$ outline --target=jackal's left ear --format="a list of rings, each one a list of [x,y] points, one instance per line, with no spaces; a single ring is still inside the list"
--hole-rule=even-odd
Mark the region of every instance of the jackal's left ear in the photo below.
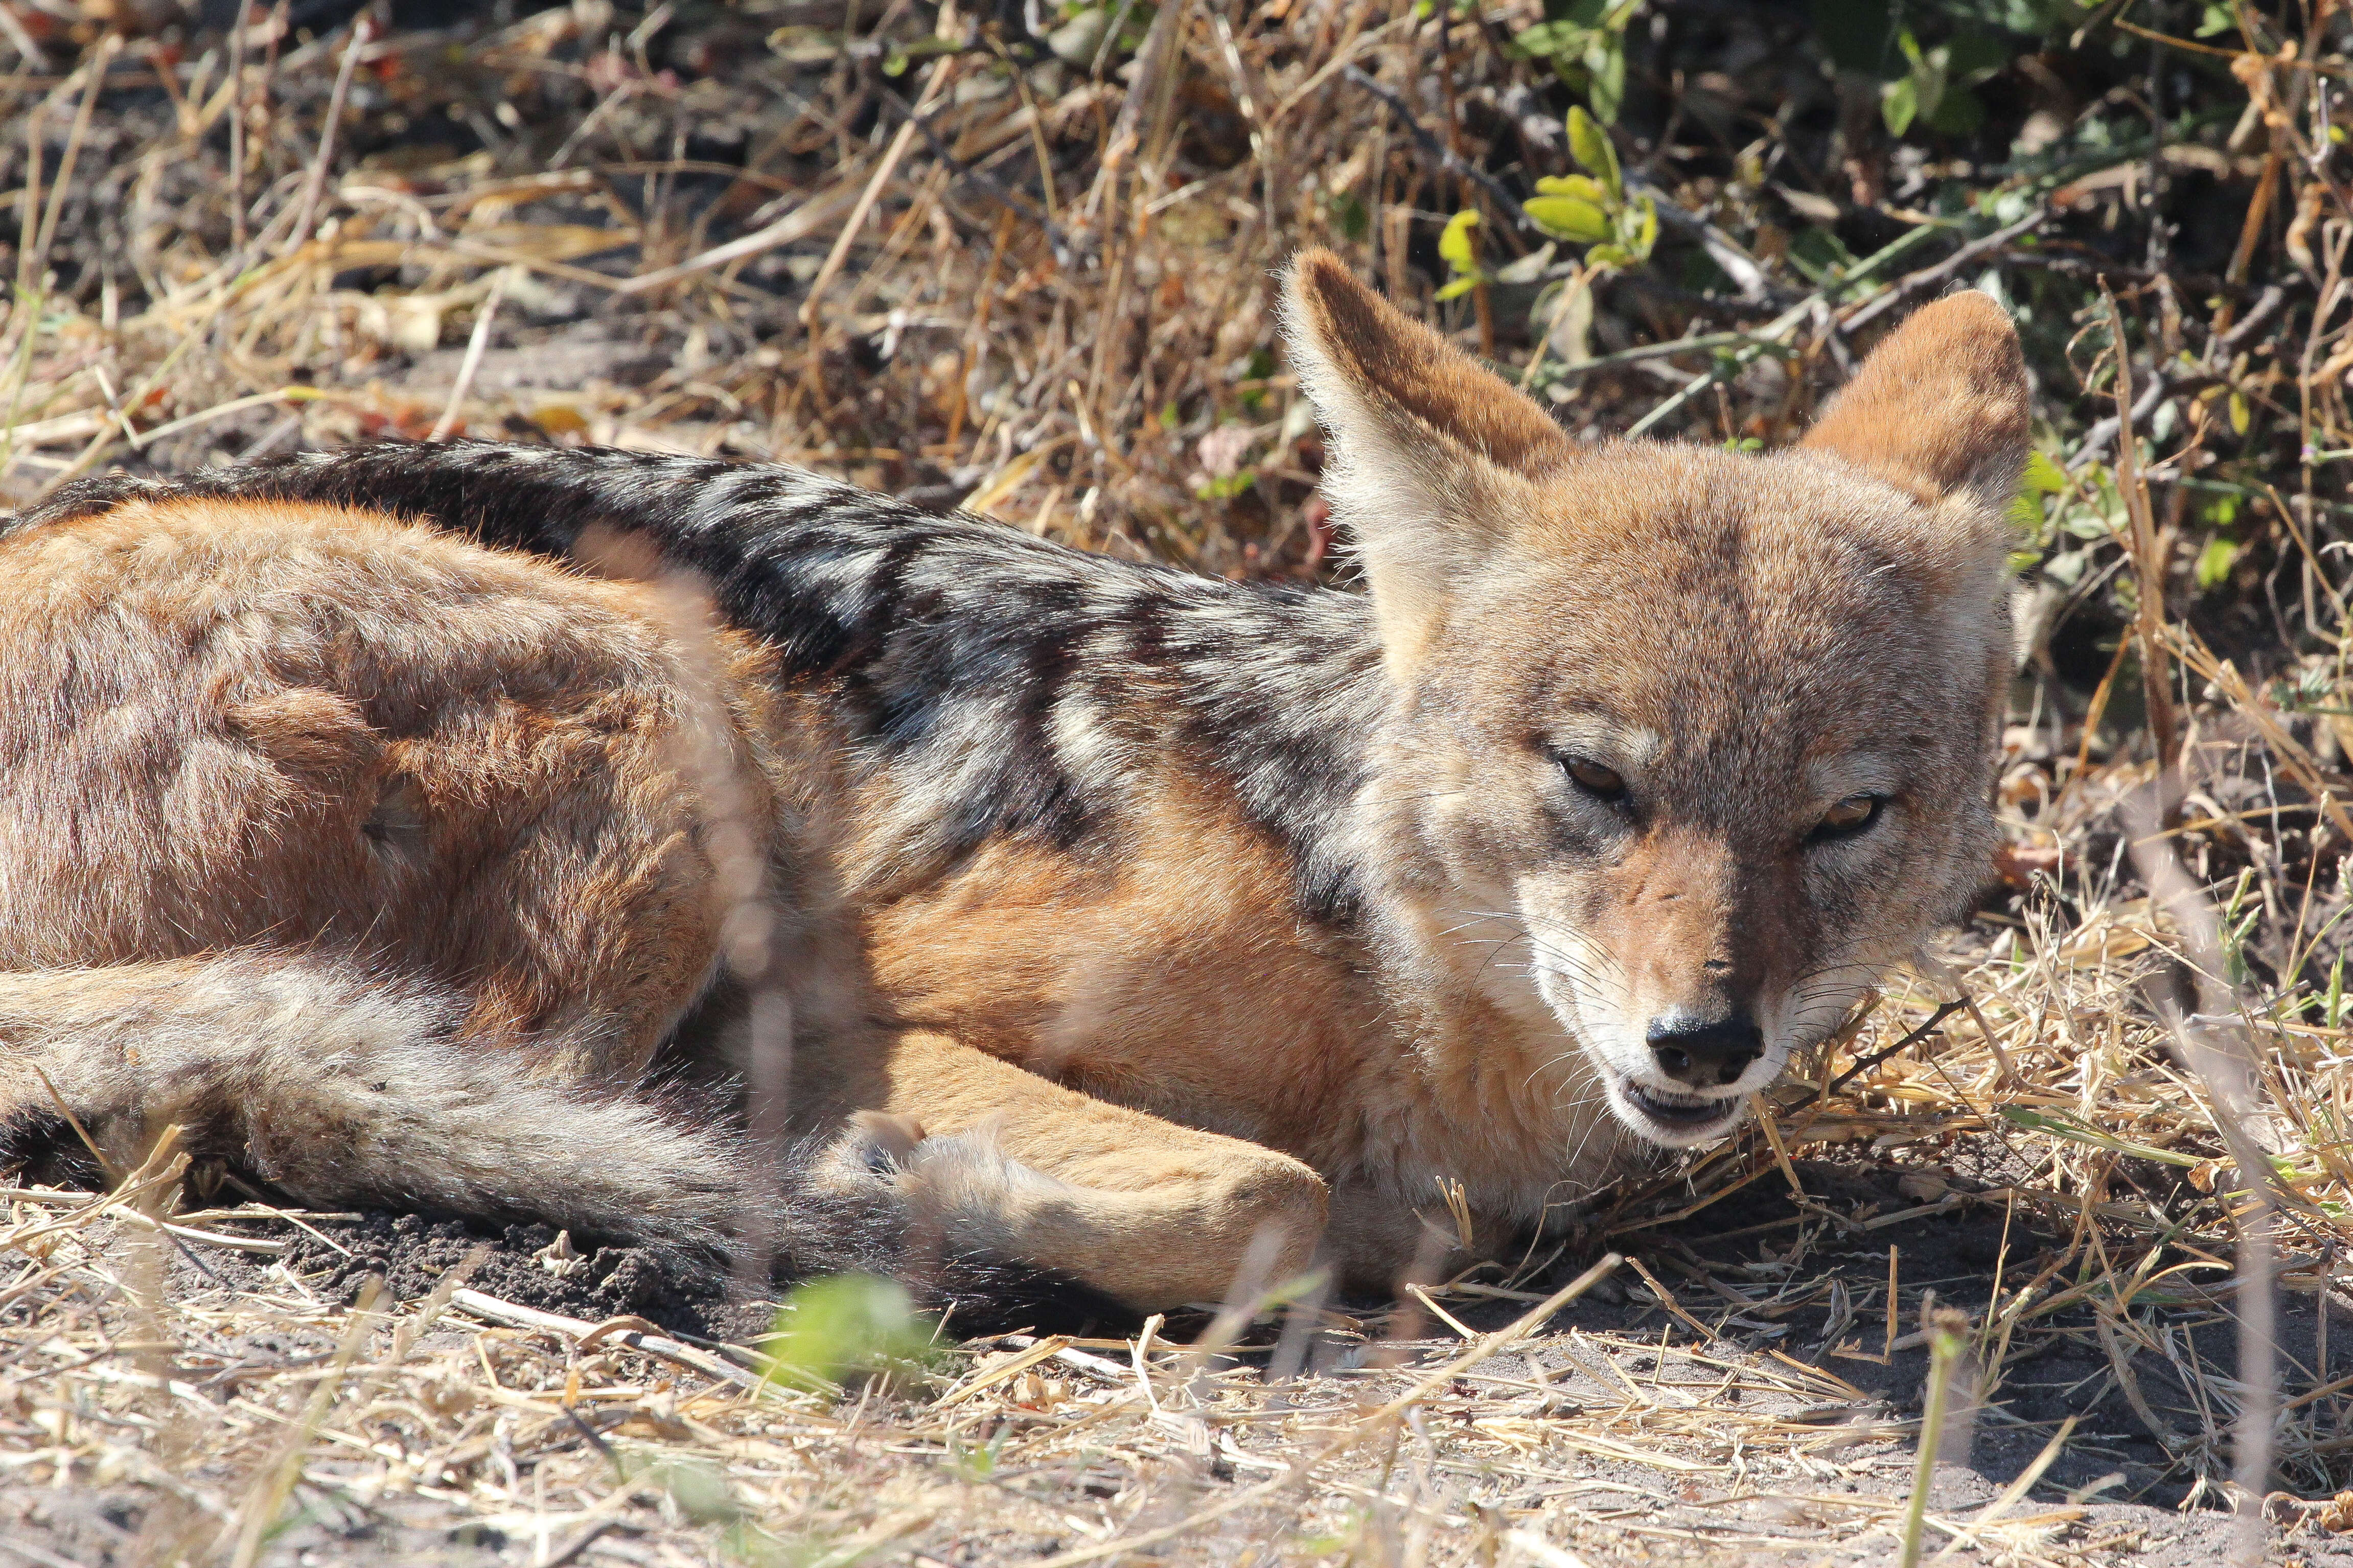
[[[1870,355],[1852,381],[1833,400],[1801,444],[1839,455],[1929,503],[1957,496],[1988,508],[2003,506],[2016,488],[2029,445],[2031,388],[2019,340],[2008,315],[1989,295],[1967,290],[1918,310]]]
[[[1295,258],[1285,285],[1284,319],[1291,357],[1331,439],[1324,489],[1371,586],[1381,635],[1392,669],[1410,668],[1442,620],[1450,593],[1532,509],[1535,480],[1574,459],[1576,445],[1536,405],[1422,324],[1409,319],[1361,283],[1334,253],[1312,247]]]

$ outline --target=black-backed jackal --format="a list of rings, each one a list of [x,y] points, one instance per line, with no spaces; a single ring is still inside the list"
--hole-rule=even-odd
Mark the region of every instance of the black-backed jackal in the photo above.
[[[791,468],[476,444],[385,446],[154,484],[85,481],[0,533],[0,1110],[22,1142],[69,1110],[121,1162],[166,1125],[301,1199],[521,1215],[684,1250],[780,1247],[799,1268],[881,1263],[951,1292],[989,1258],[1050,1271],[1141,1309],[1221,1297],[1247,1256],[1271,1274],[1326,1256],[1351,1283],[1386,1288],[1440,1229],[1490,1247],[1622,1172],[1641,1149],[1708,1140],[1978,887],[1991,846],[1988,778],[2008,646],[2003,513],[2027,437],[2027,383],[2010,323],[1976,293],[1926,307],[1877,351],[1799,449],[1762,457],[1632,441],[1580,446],[1526,400],[1312,251],[1287,283],[1293,359],[1333,437],[1327,488],[1368,593],[1236,584],[1080,552],[972,517],[940,517]],[[695,1126],[637,1091],[664,1046],[760,1083],[777,1126]]]

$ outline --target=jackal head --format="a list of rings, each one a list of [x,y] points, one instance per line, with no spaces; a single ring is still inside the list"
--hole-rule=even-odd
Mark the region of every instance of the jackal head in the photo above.
[[[1397,701],[1368,805],[1408,865],[1400,881],[1432,911],[1425,933],[1468,948],[1482,985],[1557,1022],[1587,1054],[1619,1119],[1654,1143],[1688,1145],[1725,1131],[1797,1050],[1824,1038],[1888,967],[1961,912],[1987,874],[1991,764],[2010,649],[2004,513],[2027,447],[2029,385],[2013,328],[1987,295],[1960,293],[1919,310],[1875,352],[1797,448],[1763,455],[1639,441],[1577,442],[1528,399],[1369,291],[1329,252],[1308,251],[1290,273],[1286,305],[1293,355],[1332,438],[1324,488],[1366,578]]]

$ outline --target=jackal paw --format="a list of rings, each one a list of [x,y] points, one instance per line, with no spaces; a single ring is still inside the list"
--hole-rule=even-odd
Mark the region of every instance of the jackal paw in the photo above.
[[[889,1177],[925,1139],[926,1133],[920,1121],[912,1115],[877,1110],[862,1110],[852,1114],[849,1131],[844,1134],[842,1153],[869,1173],[878,1177]]]
[[[1078,1196],[1076,1188],[1011,1158],[1001,1150],[992,1130],[985,1127],[922,1141],[898,1164],[893,1183],[913,1221],[964,1243],[1001,1247],[1018,1247],[1040,1206],[1065,1204]]]
[[[1063,1183],[1010,1158],[1001,1151],[993,1128],[987,1124],[947,1135],[926,1135],[919,1121],[902,1114],[863,1110],[856,1114],[824,1160],[819,1178],[840,1189],[884,1190],[907,1229],[909,1241],[958,1250],[1018,1248],[1038,1207],[1069,1200],[1075,1192]]]

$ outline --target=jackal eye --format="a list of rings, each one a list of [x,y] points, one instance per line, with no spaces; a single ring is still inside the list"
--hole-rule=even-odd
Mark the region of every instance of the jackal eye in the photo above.
[[[1575,784],[1586,793],[1605,803],[1616,804],[1626,798],[1627,787],[1623,777],[1614,770],[1588,759],[1572,755],[1563,755],[1559,760],[1564,770]]]
[[[1868,827],[1876,820],[1886,797],[1867,794],[1859,794],[1841,799],[1830,808],[1809,836],[1810,843],[1853,837]]]

